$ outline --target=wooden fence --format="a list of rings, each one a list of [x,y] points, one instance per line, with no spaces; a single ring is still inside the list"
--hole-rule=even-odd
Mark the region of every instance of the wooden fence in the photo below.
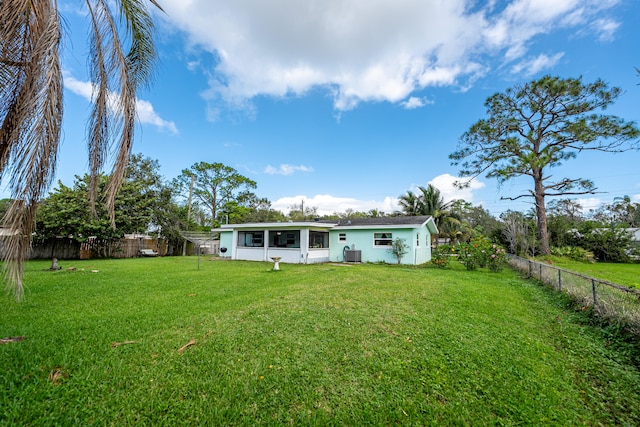
[[[150,249],[158,253],[159,256],[165,256],[167,253],[167,242],[163,239],[159,240],[156,238],[136,238],[132,239],[122,239],[113,241],[98,239],[90,239],[81,244],[79,258],[81,259],[104,258],[132,258],[140,256],[140,251],[144,249]]]
[[[80,243],[72,239],[66,238],[55,238],[53,239],[44,239],[32,241],[31,248],[27,257],[29,259],[49,259],[53,258],[64,259],[120,258],[132,258],[140,256],[140,250],[145,249],[150,249],[158,253],[159,257],[167,255],[170,249],[165,239],[149,238],[120,239],[111,241],[99,239],[90,239],[86,242]],[[0,240],[0,257],[4,257],[4,244]]]
[[[32,241],[31,249],[28,256],[29,259],[50,259],[54,257],[61,259],[79,259],[81,246],[80,243],[72,239],[66,238],[55,238],[57,239],[36,240]]]

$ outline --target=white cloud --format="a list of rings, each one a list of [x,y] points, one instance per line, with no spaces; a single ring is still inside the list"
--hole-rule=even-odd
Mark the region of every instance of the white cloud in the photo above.
[[[225,142],[224,144],[223,142],[223,147],[226,148],[242,147],[242,144],[241,144],[237,142]]]
[[[355,108],[360,102],[383,101],[413,105],[410,101],[414,92],[436,86],[468,87],[471,82],[490,71],[494,62],[515,61],[529,52],[537,35],[549,33],[560,28],[582,29],[602,38],[613,37],[617,23],[606,16],[606,11],[617,3],[613,0],[513,0],[509,2],[491,2],[471,8],[469,0],[403,0],[401,8],[395,0],[328,0],[317,2],[294,0],[276,0],[269,2],[254,0],[164,0],[165,17],[188,36],[190,43],[212,54],[217,60],[214,70],[210,70],[210,88],[202,95],[216,105],[223,101],[228,108],[252,109],[252,98],[262,95],[277,97],[301,96],[314,87],[324,87],[333,97],[334,108],[339,112]],[[215,108],[209,113],[212,119],[219,117],[219,110]],[[552,56],[545,66],[552,66]]]
[[[188,70],[191,71],[195,71],[201,66],[200,61],[188,61],[186,65]]]
[[[598,35],[599,40],[603,42],[609,42],[614,39],[614,35],[620,26],[619,22],[609,19],[597,19],[593,24],[593,29]]]
[[[413,97],[413,96],[401,103],[402,107],[406,109],[415,109],[423,107],[427,105],[433,104],[434,102],[428,99],[423,97],[424,98]]]
[[[142,123],[150,124],[156,126],[158,129],[166,131],[173,134],[177,134],[178,132],[176,125],[173,121],[167,121],[161,118],[154,109],[153,105],[149,102],[144,100],[137,99],[137,111],[138,117]]]
[[[92,86],[91,82],[83,81],[78,80],[71,76],[65,73],[64,78],[64,87],[70,90],[74,93],[84,98],[89,101],[93,100],[92,99],[93,86]]]
[[[372,200],[360,200],[353,198],[336,197],[329,195],[317,195],[310,197],[303,195],[288,197],[283,197],[271,203],[272,207],[277,210],[288,213],[293,205],[299,206],[303,200],[306,207],[316,207],[318,215],[330,215],[336,213],[343,213],[349,210],[364,212],[374,209],[387,213],[391,213],[398,210],[397,198],[391,197],[387,197],[380,201]]]
[[[552,56],[548,56],[544,54],[541,54],[536,57],[525,60],[513,66],[511,70],[512,74],[522,74],[527,77],[532,76],[545,69],[553,68],[565,54],[561,52]]]
[[[578,198],[577,200],[580,204],[582,207],[582,213],[586,213],[593,209],[597,209],[603,202],[600,198],[594,197],[591,197],[587,198]]]
[[[297,165],[281,164],[278,168],[274,167],[270,165],[267,166],[264,171],[266,174],[273,175],[281,175],[288,176],[293,174],[296,172],[312,172],[315,170],[311,167],[302,165]]]
[[[156,127],[160,130],[174,134],[178,133],[177,127],[173,121],[168,121],[161,118],[154,109],[153,105],[149,101],[137,99],[137,115],[141,123],[150,124]],[[93,98],[93,86],[91,82],[81,81],[66,73],[64,74],[64,84],[65,88],[91,102]],[[112,101],[117,95],[113,93],[111,95]]]
[[[476,179],[472,180],[466,188],[460,189],[456,188],[453,184],[457,181],[463,181],[466,179],[453,176],[449,174],[442,174],[432,179],[428,184],[431,184],[439,190],[445,202],[447,202],[458,199],[462,199],[468,202],[473,202],[473,195],[474,191],[481,189],[485,187],[486,184]]]
[[[300,207],[301,201],[304,201],[305,207],[315,207],[319,215],[328,215],[336,213],[343,213],[349,210],[363,212],[367,212],[374,209],[390,214],[400,210],[397,197],[388,196],[381,200],[363,200],[354,198],[342,197],[338,197],[330,195],[317,195],[310,197],[306,195],[298,195],[284,197],[272,202],[272,207],[277,210],[288,213],[293,205]],[[472,181],[469,188],[460,190],[454,187],[453,183],[460,179],[449,174],[444,174],[436,177],[428,182],[440,190],[441,194],[446,202],[457,199],[463,199],[469,202],[473,201],[474,192],[485,187],[484,183],[477,180]]]

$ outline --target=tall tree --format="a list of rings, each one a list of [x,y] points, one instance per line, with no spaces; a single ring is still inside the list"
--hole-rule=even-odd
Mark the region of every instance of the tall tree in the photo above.
[[[549,204],[549,210],[553,215],[566,217],[571,223],[576,223],[583,220],[582,213],[583,207],[581,203],[577,200],[571,199],[556,199]]]
[[[50,186],[54,177],[63,112],[62,72],[60,62],[62,33],[58,2],[54,0],[2,0],[0,5],[0,176],[8,179],[13,202],[3,220],[12,232],[4,239],[6,246],[4,272],[18,300],[22,297],[22,268],[33,230],[37,204]],[[133,141],[137,90],[149,82],[155,57],[152,20],[147,4],[160,8],[156,0],[85,0],[91,27],[89,58],[89,69],[94,86],[93,95],[94,102],[88,128],[88,138],[91,173],[91,194],[94,201],[100,173],[112,142],[117,142],[116,156],[106,201],[113,222],[116,194],[122,181]]]
[[[586,178],[566,178],[554,179],[549,170],[576,156],[581,151],[620,152],[637,147],[638,142],[634,141],[640,133],[635,124],[613,115],[599,113],[615,102],[622,92],[618,87],[609,88],[607,84],[600,80],[584,85],[580,79],[545,76],[538,80],[512,88],[492,96],[485,102],[488,118],[480,120],[461,136],[458,150],[449,156],[453,165],[461,165],[460,176],[474,178],[482,174],[490,178],[496,178],[500,183],[519,176],[530,176],[533,181],[533,189],[515,197],[504,198],[514,200],[523,197],[534,198],[541,254],[550,254],[545,197],[587,194],[594,193],[596,189],[592,181]]]
[[[290,209],[288,214],[288,218],[293,221],[303,221],[311,219],[318,217],[318,207],[306,205],[305,204],[303,199],[300,204],[294,204],[290,206]]]
[[[460,219],[460,220],[464,226],[472,231],[471,235],[476,234],[480,234],[490,238],[495,239],[495,235],[500,229],[500,223],[498,219],[494,217],[491,213],[482,206],[473,206],[472,203],[459,199],[452,202],[450,210],[453,216]]]
[[[199,162],[186,169],[173,181],[180,194],[188,194],[192,179],[194,177],[193,195],[195,202],[209,211],[211,223],[213,227],[217,226],[219,209],[226,204],[232,202],[240,202],[251,197],[251,190],[257,187],[256,182],[240,174],[233,168],[220,163]]]
[[[285,220],[285,214],[272,208],[271,203],[267,198],[260,198],[252,193],[244,194],[236,200],[225,203],[222,207],[223,214],[219,214],[219,223],[235,223],[262,222],[275,222]]]
[[[526,256],[534,256],[536,245],[535,228],[535,224],[531,217],[520,212],[512,211],[506,211],[500,215],[502,222],[502,236],[510,252],[517,255]]]
[[[409,190],[398,198],[398,202],[403,213],[409,216],[417,216],[421,215],[421,211],[422,207],[421,205],[420,196]]]
[[[445,221],[449,220],[452,215],[450,210],[451,202],[445,203],[444,199],[441,195],[441,191],[431,184],[426,187],[419,186],[417,195],[411,191],[407,191],[406,194],[400,196],[398,200],[403,213],[410,216],[427,215],[432,216],[437,225]]]
[[[421,194],[420,201],[422,206],[421,209],[421,214],[433,216],[437,224],[440,219],[446,217],[451,203],[445,203],[440,191],[440,190],[431,184],[428,184],[427,187],[419,187]]]
[[[626,196],[614,198],[612,203],[607,203],[602,205],[592,213],[592,218],[600,222],[605,226],[616,227],[620,226],[625,227],[631,227],[635,228],[640,226],[640,204],[633,202],[629,196],[625,195]]]
[[[551,201],[548,206],[547,213],[548,214],[547,223],[550,245],[558,247],[563,247],[571,244],[571,230],[575,230],[584,219],[582,216],[582,206],[577,200],[569,199],[557,199]]]
[[[427,215],[432,216],[440,232],[438,236],[432,236],[437,243],[438,237],[444,237],[452,241],[456,241],[468,234],[459,217],[450,210],[452,202],[445,203],[444,199],[441,195],[441,191],[431,184],[426,187],[418,186],[418,194],[409,191],[399,197],[399,203],[403,213],[410,216]]]
[[[3,218],[13,202],[11,199],[0,199],[0,218]]]
[[[91,178],[88,174],[83,177],[76,177],[73,187],[68,187],[59,182],[58,186],[40,205],[38,211],[37,236],[43,238],[61,236],[71,236],[78,241],[82,241],[91,236],[96,236],[103,240],[118,239],[125,233],[145,232],[155,225],[170,201],[163,196],[165,189],[160,175],[158,162],[135,153],[125,172],[125,179],[115,199],[115,227],[112,226],[110,216],[105,206],[96,206],[96,215],[91,214],[91,201],[87,196]],[[98,196],[106,196],[109,179],[103,173],[98,179]]]
[[[408,191],[399,197],[399,204],[403,213],[410,216],[427,215],[433,216],[445,206],[444,201],[439,190],[429,183],[427,187],[419,186],[417,192]]]

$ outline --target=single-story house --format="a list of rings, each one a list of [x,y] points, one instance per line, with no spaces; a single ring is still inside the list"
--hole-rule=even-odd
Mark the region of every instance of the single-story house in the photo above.
[[[627,228],[626,231],[630,233],[631,243],[632,245],[636,247],[640,247],[640,228]]]
[[[393,241],[398,238],[403,239],[408,248],[408,253],[401,258],[401,263],[417,265],[431,260],[431,235],[439,233],[431,216],[408,216],[402,217],[358,218],[338,220],[325,220],[266,223],[226,224],[216,231],[220,231],[220,256],[237,260],[269,261],[274,257],[280,257],[281,262],[290,263],[353,262],[374,262],[397,263],[396,259],[389,249]]]

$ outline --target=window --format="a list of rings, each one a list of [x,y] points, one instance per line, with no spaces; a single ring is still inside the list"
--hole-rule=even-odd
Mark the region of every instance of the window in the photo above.
[[[312,229],[309,233],[309,248],[329,248],[329,232],[313,231]]]
[[[300,230],[286,230],[284,231],[274,231],[270,232],[269,241],[269,247],[276,248],[300,248]]]
[[[346,233],[339,233],[339,241],[346,241]]]
[[[238,234],[238,246],[245,247],[264,247],[264,231],[239,231]]]
[[[392,233],[374,233],[374,246],[391,246],[392,244],[393,236],[392,238]]]

